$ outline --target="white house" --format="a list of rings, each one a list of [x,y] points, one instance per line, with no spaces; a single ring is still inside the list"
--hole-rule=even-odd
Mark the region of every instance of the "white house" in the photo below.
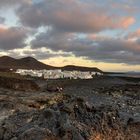
[[[29,75],[35,77],[44,77],[44,79],[56,79],[63,78],[78,79],[92,79],[94,75],[101,75],[103,74],[99,72],[83,71],[78,71],[76,70],[72,71],[68,71],[66,70],[62,71],[61,69],[49,70],[29,70],[23,69],[19,69],[15,72],[20,74],[23,75]]]

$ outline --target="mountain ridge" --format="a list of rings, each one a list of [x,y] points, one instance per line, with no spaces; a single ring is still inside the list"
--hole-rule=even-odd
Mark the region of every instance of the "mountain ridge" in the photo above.
[[[91,67],[79,66],[71,65],[67,65],[63,67],[57,67],[45,64],[32,57],[29,56],[27,57],[17,59],[7,56],[1,56],[0,59],[0,69],[33,69],[38,70],[45,69],[49,70],[54,69],[62,69],[63,71],[66,70],[70,71],[74,70],[85,71],[91,71],[102,72],[102,70],[101,70],[96,67]]]

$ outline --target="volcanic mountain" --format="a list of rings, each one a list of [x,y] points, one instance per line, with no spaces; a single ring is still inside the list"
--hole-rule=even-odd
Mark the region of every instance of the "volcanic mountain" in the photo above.
[[[78,71],[90,71],[99,72],[103,72],[101,70],[95,67],[90,67],[76,66],[72,65],[68,65],[66,66],[65,66],[61,68],[62,70],[73,71],[73,70]]]
[[[48,70],[53,69],[62,69],[64,72],[64,70],[71,71],[75,70],[80,71],[89,71],[102,72],[101,70],[95,67],[89,68],[91,67],[83,67],[79,66],[69,65],[62,67],[56,67],[48,65],[45,64],[39,61],[32,57],[27,57],[19,59],[17,59],[7,56],[4,56],[0,57],[0,70],[7,69],[33,69],[37,70],[46,69]]]
[[[44,69],[55,69],[55,67],[49,65],[43,64],[45,63],[40,62],[34,58],[30,57],[20,58],[22,59],[17,59],[7,56],[4,56],[0,57],[0,69],[37,69],[35,70]]]

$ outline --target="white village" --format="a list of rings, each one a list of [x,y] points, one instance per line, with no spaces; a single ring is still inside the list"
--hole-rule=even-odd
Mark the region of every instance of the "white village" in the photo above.
[[[21,69],[17,69],[16,73],[20,74],[21,75],[29,75],[33,77],[41,77],[45,79],[61,79],[65,78],[72,79],[91,79],[95,77],[95,76],[99,76],[103,75],[103,73],[95,71],[79,71],[75,70],[71,71],[65,70],[62,71],[61,69],[47,70],[43,69],[45,70],[33,70]]]

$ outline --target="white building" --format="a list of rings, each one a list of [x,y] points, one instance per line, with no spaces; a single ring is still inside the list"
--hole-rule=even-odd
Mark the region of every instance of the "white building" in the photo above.
[[[66,70],[62,71],[61,69],[49,70],[29,70],[23,69],[19,69],[15,72],[20,74],[23,75],[29,75],[33,77],[44,77],[44,79],[56,79],[63,78],[78,79],[92,79],[94,75],[101,75],[103,74],[99,72],[83,71],[78,71],[76,70],[72,71],[68,71]]]
[[[55,70],[46,70],[43,74],[44,78],[47,79],[57,79],[62,78],[62,71],[59,69]]]

